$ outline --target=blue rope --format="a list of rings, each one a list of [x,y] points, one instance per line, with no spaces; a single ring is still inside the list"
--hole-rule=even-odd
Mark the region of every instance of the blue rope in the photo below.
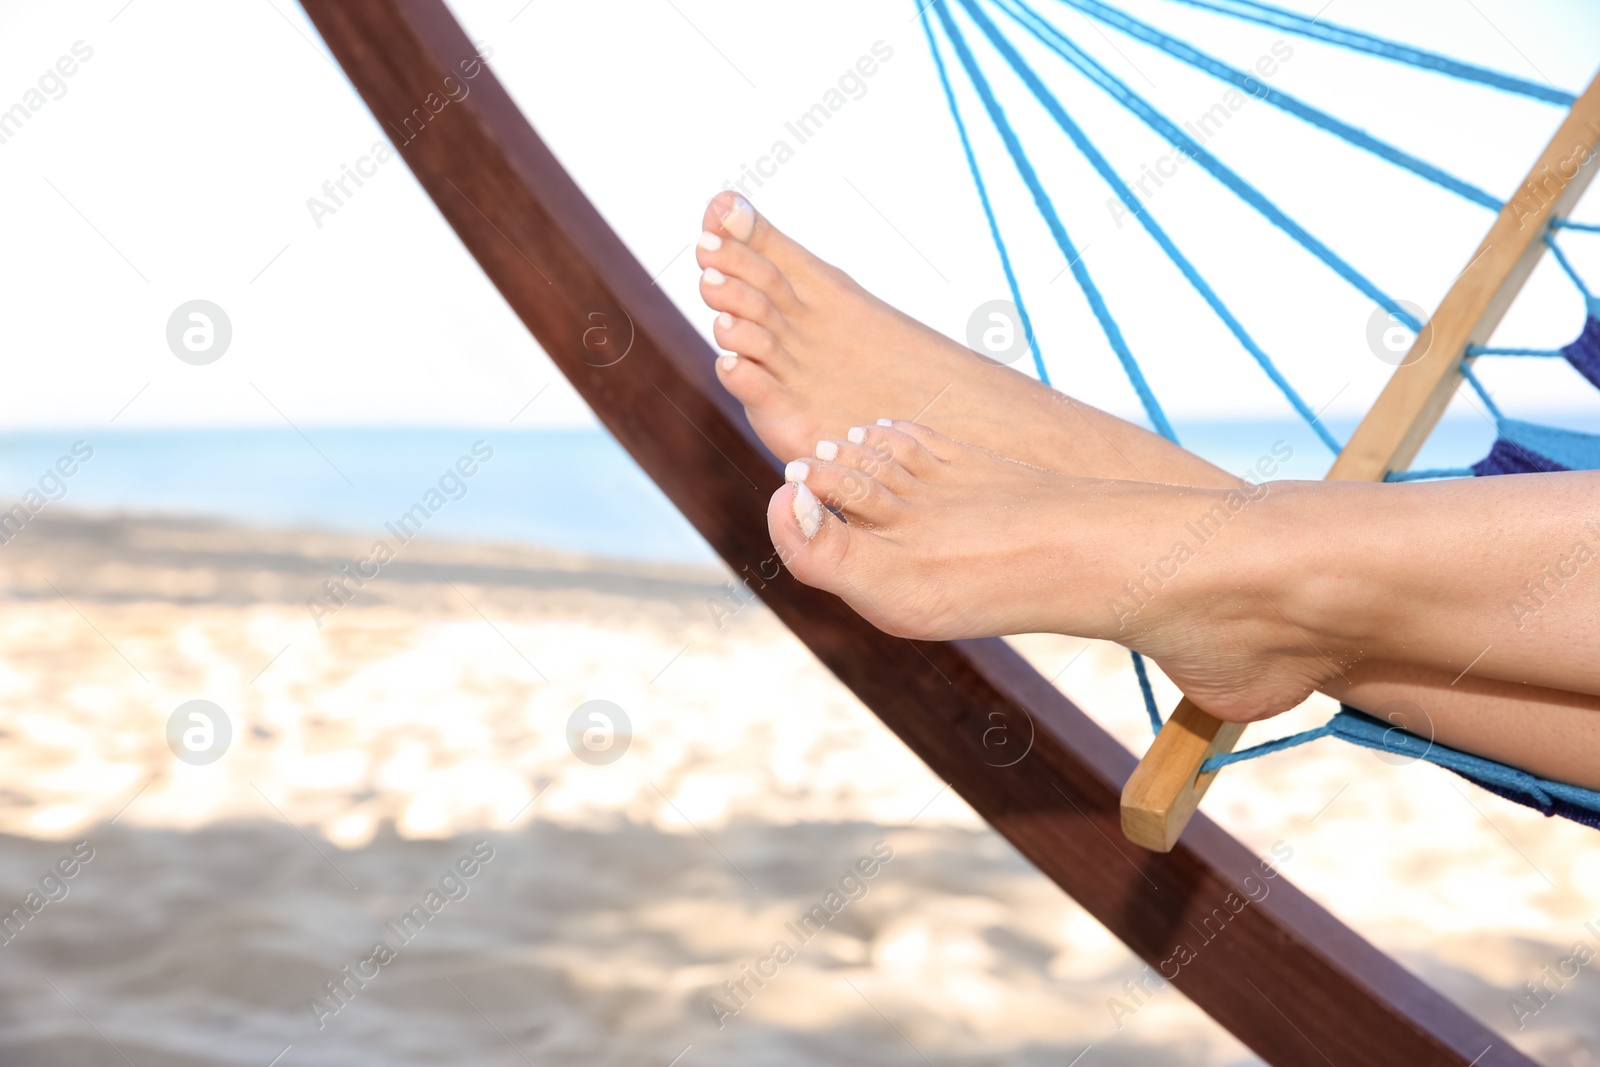
[[[1458,750],[1377,719],[1358,710],[1344,705],[1323,727],[1234,753],[1215,756],[1201,764],[1202,774],[1242,760],[1252,759],[1330,735],[1363,747],[1425,761],[1448,770],[1496,794],[1540,811],[1547,816],[1560,815],[1591,827],[1600,828],[1600,791],[1539,777],[1501,763]]]
[[[1468,357],[1488,356],[1525,357],[1564,357],[1563,349],[1518,348],[1512,347],[1497,347],[1481,345],[1469,345],[1465,350]]]
[[[1033,196],[1036,206],[1069,264],[1077,282],[1141,401],[1154,427],[1164,436],[1177,443],[1176,434],[1152,391],[1076,248],[1000,105],[942,2],[931,5],[971,82],[979,94],[1017,169]]]
[[[1564,358],[1567,354],[1564,348],[1499,347],[1482,345],[1468,345],[1465,351],[1467,357],[1486,356]],[[1595,316],[1600,300],[1592,293],[1559,246],[1552,233],[1546,232],[1542,238],[1564,272],[1583,296],[1590,316]],[[1482,388],[1473,381],[1481,396],[1492,405]],[[1551,219],[1549,226],[1556,229],[1561,220]],[[1600,226],[1595,230],[1600,233]]]
[[[1253,76],[1226,64],[1153,26],[1096,0],[1061,0],[1137,39],[1145,42],[1298,118],[1333,134],[1352,144],[1482,206],[1498,212],[1504,204],[1488,192],[1287,94],[1265,84]]]
[[[1143,656],[1136,651],[1131,651],[1134,669],[1142,695],[1146,710],[1151,723],[1153,734],[1159,734],[1164,724],[1155,697]]]
[[[1470,467],[1461,467],[1457,468],[1443,468],[1403,471],[1390,471],[1385,476],[1385,482],[1404,482],[1424,480],[1466,477],[1473,477],[1477,473]]]
[[[969,15],[1065,133],[1117,195],[1188,282],[1197,291],[1294,408],[1332,452],[1339,453],[1341,445],[1318,419],[1314,412],[1179,249],[1092,142],[991,21],[977,10],[974,0],[959,0]],[[1020,0],[1012,0],[1003,7],[1021,25],[1059,55],[1062,50],[1012,10],[1012,3],[1055,33],[1053,29]]]
[[[1209,773],[1231,764],[1264,756],[1310,742],[1333,733],[1334,728],[1331,722],[1319,727],[1276,740],[1256,745],[1246,749],[1212,756],[1201,764],[1200,773]]]
[[[1600,233],[1600,224],[1577,222],[1567,219],[1552,218],[1549,223],[1551,229],[1562,229],[1592,233]]]
[[[938,16],[972,84],[978,92],[1017,169],[1033,195],[1034,201],[1074,274],[1075,279],[1100,324],[1147,412],[1153,426],[1165,437],[1177,445],[1177,435],[1162,410],[1086,268],[1003,111],[941,3]],[[1160,730],[1160,713],[1146,675],[1141,655],[1132,653],[1140,680],[1147,712],[1156,730]],[[923,6],[920,15],[943,80],[945,71]],[[972,164],[972,155],[947,80],[946,94]],[[1002,261],[1007,264],[1007,279],[1017,294],[1007,255],[1001,246]],[[998,244],[1000,239],[992,211],[989,216],[992,233]],[[974,177],[980,184],[980,196],[990,209],[974,164]],[[1035,346],[1036,365],[1044,369]],[[1020,293],[1015,298],[1021,311]]]
[[[1556,242],[1553,235],[1547,232],[1544,236],[1544,240],[1559,264],[1567,275],[1585,297],[1586,302],[1592,303],[1596,300],[1594,295],[1589,289]]]
[[[1413,331],[1420,332],[1423,324],[1320,241],[1309,234],[1275,204],[1196,142],[1192,137],[1048,23],[1043,23],[1044,28],[1061,46],[1055,45],[1030,27],[1031,32],[1064,59],[1175,146],[1179,147],[1233,192],[1275,225],[1279,227],[1336,273]]]
[[[1414,47],[1396,42],[1254,0],[1224,0],[1246,10],[1239,10],[1211,0],[1174,0],[1181,3],[1289,32],[1426,70],[1430,70],[1463,80],[1482,84],[1549,103],[1569,107],[1577,100],[1574,94]]]
[[[945,64],[924,10],[919,17],[935,64],[948,107],[957,129],[966,160],[988,223],[992,239],[996,247],[1011,295],[1023,324],[1038,377],[1045,384],[1052,384],[1047,370],[989,196],[948,76]]]

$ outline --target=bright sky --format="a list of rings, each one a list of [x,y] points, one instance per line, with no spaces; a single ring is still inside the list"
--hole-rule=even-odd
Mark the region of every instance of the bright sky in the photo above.
[[[3,426],[163,425],[503,424],[549,383],[517,425],[586,425],[592,417],[497,297],[398,159],[387,162],[336,213],[314,220],[306,204],[382,135],[289,0],[94,0],[76,4],[10,0],[0,11],[0,111],[45,82],[45,102],[0,148],[0,193],[10,205],[0,266],[7,389],[0,396]],[[796,150],[754,197],[778,222],[891,301],[959,338],[976,306],[1007,294],[911,2],[755,4],[733,0],[460,0],[454,6],[525,110],[653,275],[704,330],[690,252],[704,199],[784,139]],[[1394,295],[1430,310],[1483,235],[1489,213],[1251,101],[1208,146]],[[1282,414],[1287,409],[1131,219],[1113,220],[1103,186],[984,49],[985,61],[1092,271],[1170,410],[1180,418]],[[1367,349],[1371,305],[1188,165],[1153,194],[1150,207],[1314,405],[1344,415],[1364,410],[1391,370]],[[1502,196],[1515,185],[1558,123],[1561,110],[1289,37],[1293,51],[1271,82]],[[1574,91],[1587,84],[1600,51],[1600,9],[1582,0],[1331,0],[1322,16]],[[989,132],[977,135],[1056,383],[1114,411],[1137,412],[1132,391]],[[1050,0],[1035,0],[1087,49],[1178,121],[1192,120],[1223,98],[1225,87]],[[1028,52],[1127,181],[1171,149],[1055,62]],[[1164,0],[1128,0],[1127,8],[1239,66],[1251,66],[1281,35]],[[1576,334],[1583,311],[1572,288],[1547,263],[1500,332],[1503,343],[1560,345]],[[1513,412],[1600,410],[1566,367],[1523,361],[1485,371]],[[229,351],[205,367],[178,361],[167,346],[168,317],[194,298],[220,305],[233,325]],[[801,146],[786,128],[875,48],[893,53],[819,135]],[[1572,255],[1600,281],[1600,237],[1571,237]]]

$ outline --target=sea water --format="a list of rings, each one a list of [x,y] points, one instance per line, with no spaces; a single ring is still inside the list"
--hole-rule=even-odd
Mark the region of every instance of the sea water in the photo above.
[[[713,552],[622,448],[604,430],[405,427],[204,429],[48,429],[0,434],[0,507],[8,508],[32,488],[49,500],[45,508],[190,515],[254,525],[321,528],[377,537],[408,512],[428,536],[481,541],[517,541],[628,559],[698,562],[712,560]],[[1302,422],[1242,419],[1180,422],[1176,428],[1184,445],[1235,474],[1313,480],[1325,474],[1332,454]],[[1481,459],[1494,439],[1486,420],[1458,416],[1442,423],[1417,461],[1417,467],[1455,467]],[[80,440],[94,452],[70,477],[46,477]],[[1354,426],[1334,422],[1329,429],[1342,440]],[[763,514],[753,510],[750,522],[764,523]],[[774,470],[771,489],[782,483]]]

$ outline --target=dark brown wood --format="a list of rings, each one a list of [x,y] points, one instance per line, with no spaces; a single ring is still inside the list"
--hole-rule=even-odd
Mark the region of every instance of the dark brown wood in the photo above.
[[[470,94],[431,116],[422,132],[399,147],[412,170],[504,297],[613,433],[730,565],[809,648],[935,771],[1032,862],[1155,968],[1164,965],[1186,995],[1271,1064],[1352,1067],[1531,1064],[1506,1043],[1352,932],[1280,876],[1261,879],[1259,859],[1203,816],[1171,853],[1149,854],[1121,843],[1119,793],[1136,760],[999,640],[915,644],[880,633],[834,598],[793,582],[776,562],[763,519],[768,497],[782,484],[780,465],[750,432],[741,412],[713,377],[713,352],[637,263],[525,120],[489,70],[470,80]],[[304,0],[304,7],[382,126],[394,132],[476,53],[442,0]],[[1240,906],[1257,884],[1271,886],[1263,900]],[[1175,970],[1171,962],[1186,945],[1194,957]],[[396,294],[395,315],[406,315],[406,297]]]

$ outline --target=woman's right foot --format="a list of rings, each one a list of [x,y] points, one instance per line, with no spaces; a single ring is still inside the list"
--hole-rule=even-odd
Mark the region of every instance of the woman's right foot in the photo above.
[[[1175,461],[1194,468],[1189,484],[1235,485],[1238,481],[1151,433],[1081,403],[1021,373],[984,358],[877,299],[836,268],[819,259],[779,231],[740,195],[725,191],[707,207],[697,258],[702,269],[701,296],[718,315],[713,329],[719,345],[735,354],[718,359],[719,379],[742,404],[757,435],[784,461],[808,455],[817,440],[841,437],[847,429],[886,416],[920,422],[958,440],[970,442],[1033,465],[1082,476],[1150,480],[1139,466],[1170,468]]]

